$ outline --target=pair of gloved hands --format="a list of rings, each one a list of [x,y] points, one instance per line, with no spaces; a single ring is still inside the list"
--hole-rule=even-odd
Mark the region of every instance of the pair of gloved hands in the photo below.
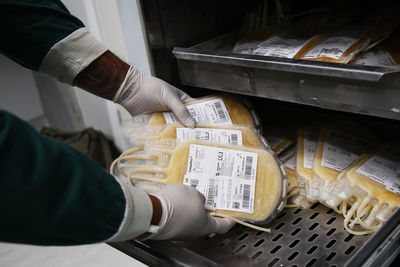
[[[233,220],[226,218],[220,218],[214,217],[207,213],[204,207],[205,201],[205,197],[194,188],[181,184],[176,184],[172,185],[168,185],[153,194],[162,202],[162,218],[160,227],[156,234],[151,236],[152,239],[174,239],[178,240],[194,238],[211,233],[226,233],[234,224]],[[192,99],[189,95],[169,84],[157,78],[145,75],[136,69],[130,67],[124,80],[116,94],[113,100],[123,106],[132,116],[155,111],[164,111],[171,110],[184,125],[191,128],[195,127],[195,122],[189,113],[183,102],[187,102]]]

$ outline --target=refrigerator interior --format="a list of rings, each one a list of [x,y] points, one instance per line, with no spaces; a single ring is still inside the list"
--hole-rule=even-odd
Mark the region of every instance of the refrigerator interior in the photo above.
[[[150,0],[141,2],[141,8],[154,75],[171,83],[195,97],[224,92],[232,93],[250,99],[260,117],[265,135],[276,125],[281,123],[300,126],[312,123],[348,123],[375,134],[382,140],[395,143],[400,133],[400,91],[397,86],[400,80],[400,73],[397,68],[367,66],[278,58],[232,53],[232,47],[239,39],[250,18],[259,18],[260,4],[267,9],[266,23],[286,25],[286,14],[303,12],[331,2],[346,4],[346,1],[278,1],[250,1],[235,3],[228,1],[178,1]],[[400,226],[400,210],[396,211],[377,233],[364,236],[353,236],[343,229],[343,217],[318,202],[309,208],[286,208],[268,225],[272,230],[271,234],[260,232],[238,225],[225,235],[211,235],[199,240],[183,242],[157,241],[132,241],[110,244],[118,249],[150,265],[174,266],[178,265],[201,266],[254,266],[389,266],[399,252]],[[349,8],[364,4],[360,1],[348,1]],[[383,5],[390,5],[390,1],[382,1]],[[279,10],[277,2],[282,5]]]
[[[273,229],[271,233],[261,232],[238,224],[226,234],[210,235],[199,240],[179,242],[149,240],[144,242],[132,241],[110,244],[116,248],[147,264],[152,265],[180,266],[186,264],[190,266],[319,266],[362,266],[388,266],[398,254],[400,229],[400,208],[377,233],[363,236],[356,236],[348,233],[343,227],[343,216],[331,209],[317,202],[309,208],[286,208],[271,222],[263,226]],[[264,136],[278,124],[306,125],[310,123],[321,122],[327,123],[344,122],[359,126],[377,134],[381,138],[389,142],[395,142],[397,137],[400,133],[400,127],[392,120],[328,110],[296,104],[247,96],[246,98],[252,103],[260,116],[263,127]],[[208,93],[218,93],[218,91],[208,91]]]

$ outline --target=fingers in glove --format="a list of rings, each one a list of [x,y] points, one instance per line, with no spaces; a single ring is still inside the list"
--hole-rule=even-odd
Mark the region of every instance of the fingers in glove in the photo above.
[[[196,126],[195,121],[191,115],[190,114],[186,107],[181,101],[181,100],[177,98],[173,98],[167,103],[169,108],[175,114],[179,121],[185,125],[186,127],[193,128]]]
[[[209,219],[210,223],[210,228],[209,233],[211,233],[222,234],[227,232],[235,225],[235,221],[229,218],[225,218],[215,217],[210,214],[208,214]]]
[[[186,103],[194,101],[195,99],[191,97],[187,94],[181,90],[176,88],[177,91],[180,99],[183,103]]]
[[[168,99],[165,104],[167,104],[169,109],[171,109],[181,123],[183,123],[186,127],[193,128],[195,127],[195,121],[190,114],[187,109],[183,104],[184,103],[189,102],[195,100],[192,98],[187,94],[181,90],[169,84],[166,85],[168,85],[165,91],[166,99]]]
[[[206,199],[204,195],[202,194],[196,189],[190,186],[188,186],[189,188],[189,190],[193,190],[193,194],[195,194],[199,197],[202,204],[202,208],[203,208],[206,201]]]
[[[195,98],[190,97],[189,98],[185,98],[185,99],[181,101],[185,104],[192,102],[196,100]]]

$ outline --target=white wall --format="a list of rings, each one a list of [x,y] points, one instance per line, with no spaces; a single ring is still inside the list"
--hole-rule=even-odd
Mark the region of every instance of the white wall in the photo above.
[[[150,74],[150,63],[148,53],[145,31],[141,19],[140,8],[136,0],[62,0],[70,12],[82,20],[91,33],[115,54],[127,62],[133,64],[146,74]],[[125,110],[109,101],[99,99],[77,89],[76,95],[86,124],[102,129],[108,136],[112,136],[117,147],[121,150],[125,150],[129,147],[129,143],[123,135],[121,131],[121,122],[131,117]]]
[[[38,128],[40,128],[41,124],[35,124],[38,122],[44,122],[44,113],[42,108],[35,81],[33,76],[32,71],[21,66],[0,54],[0,108],[10,112],[24,120],[31,122]]]
[[[108,101],[82,90],[78,88],[73,88],[79,105],[84,123],[87,127],[91,127],[100,130],[110,138],[114,137],[108,113],[107,103]],[[86,26],[93,36],[94,36],[101,41],[99,30],[96,19],[96,15],[91,0],[65,0],[61,1],[66,5],[71,14],[79,18]]]

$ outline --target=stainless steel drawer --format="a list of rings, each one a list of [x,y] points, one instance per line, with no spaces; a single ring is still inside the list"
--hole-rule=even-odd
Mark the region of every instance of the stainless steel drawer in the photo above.
[[[136,241],[131,241],[109,244],[125,253],[151,266],[288,266],[388,266],[399,253],[400,245],[400,208],[381,229],[372,235],[364,236],[354,236],[346,232],[343,227],[343,218],[330,209],[318,203],[308,209],[301,209],[293,208],[284,210],[267,227],[273,229],[271,233],[260,232],[237,224],[231,231],[223,235],[211,235],[199,240],[187,242],[153,241],[140,242]]]
[[[230,52],[233,44],[237,38],[236,33],[231,33],[189,48],[175,48],[173,52],[178,62],[181,83],[191,86],[253,96],[259,99],[265,98],[335,110],[374,116],[375,125],[370,125],[371,129],[379,129],[396,140],[400,130],[397,125],[400,118],[400,73],[398,69],[319,62],[234,54]],[[343,229],[343,217],[321,204],[316,204],[307,209],[293,208],[284,209],[271,223],[265,226],[272,229],[272,233],[264,233],[238,225],[225,235],[211,235],[199,240],[184,242],[156,241],[151,240],[143,242],[131,241],[109,244],[114,247],[151,266],[334,266],[388,266],[400,252],[400,208],[375,234],[364,236],[353,236]],[[295,121],[293,114],[303,117],[325,112],[318,110],[298,110],[298,106],[292,110],[282,103],[269,103],[262,106],[261,119],[265,123],[269,117],[265,114],[277,114],[281,117],[285,111]],[[363,123],[371,121],[369,117],[345,114],[341,114],[339,118],[351,120],[355,117],[362,117]],[[324,118],[328,121],[334,118],[338,112],[329,112]],[[393,120],[383,120],[379,118],[387,118]]]
[[[396,68],[379,67],[299,60],[239,54],[232,53],[232,46],[238,38],[237,33],[231,33],[189,48],[176,47],[173,51],[178,63],[181,82],[186,85],[248,95],[320,107],[327,109],[342,111],[400,120],[400,69]]]

